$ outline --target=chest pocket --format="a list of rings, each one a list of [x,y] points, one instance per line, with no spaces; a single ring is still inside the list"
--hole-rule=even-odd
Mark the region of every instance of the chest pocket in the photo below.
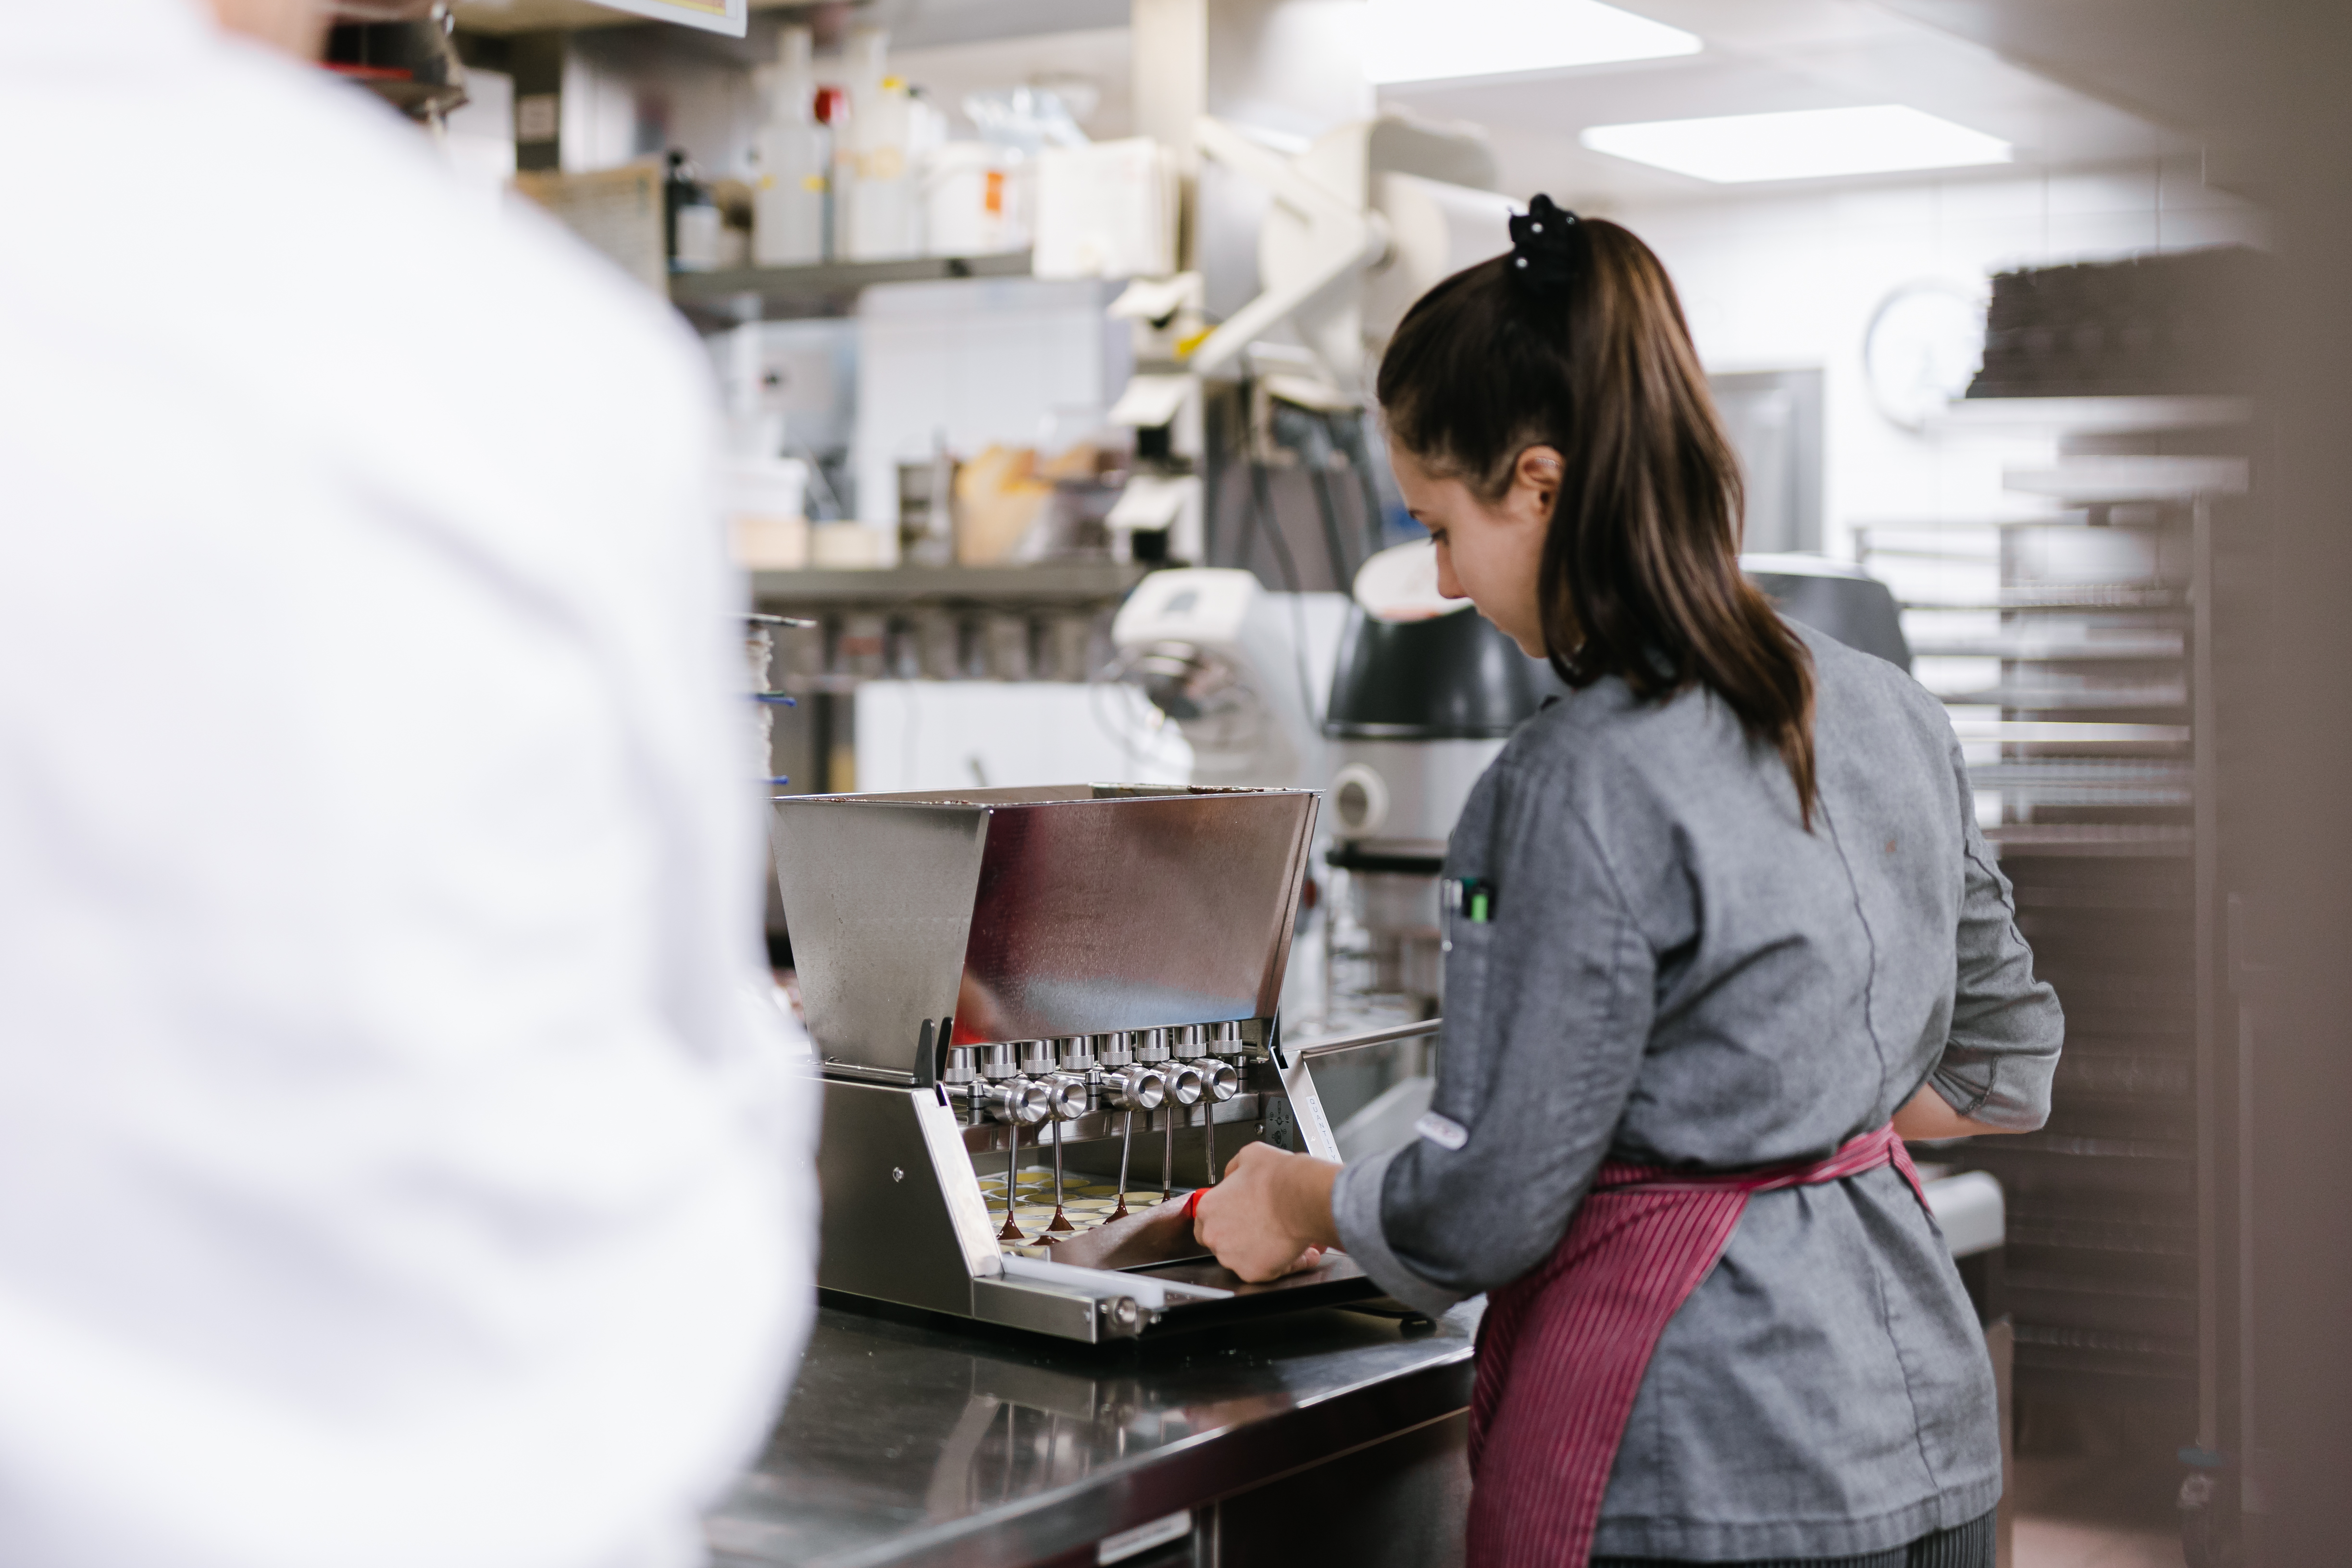
[[[1444,1025],[1438,1058],[1438,1083],[1432,1109],[1466,1127],[1474,1127],[1486,1098],[1494,1043],[1488,1037],[1490,965],[1496,926],[1457,919],[1449,920],[1444,963]]]

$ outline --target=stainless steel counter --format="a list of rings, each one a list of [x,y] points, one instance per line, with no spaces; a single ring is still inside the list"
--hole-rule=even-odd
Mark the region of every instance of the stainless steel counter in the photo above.
[[[1135,1568],[1177,1563],[1330,1561],[1440,1563],[1455,1560],[1468,1483],[1463,1453],[1477,1304],[1465,1304],[1433,1328],[1339,1309],[1285,1314],[1154,1345],[1081,1346],[912,1325],[845,1310],[823,1310],[792,1395],[765,1453],[707,1522],[716,1563],[825,1568],[955,1563],[961,1568],[1122,1561]],[[1119,1557],[1121,1535],[1160,1542]]]

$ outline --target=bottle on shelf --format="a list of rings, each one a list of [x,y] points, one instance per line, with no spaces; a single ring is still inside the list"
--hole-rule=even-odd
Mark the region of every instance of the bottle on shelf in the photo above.
[[[683,152],[673,150],[667,154],[667,171],[664,186],[664,224],[667,258],[671,271],[710,271],[719,267],[723,216],[710,187],[702,182]]]
[[[836,137],[835,167],[836,255],[849,260],[897,259],[923,254],[923,190],[919,174],[931,152],[945,142],[946,120],[907,82],[887,72],[887,34],[863,28],[852,34],[845,54],[844,69],[851,118],[846,136]]]
[[[813,60],[813,37],[807,26],[783,28],[768,96],[768,117],[757,139],[760,173],[754,187],[753,261],[762,267],[809,265],[826,259],[827,200],[832,162],[832,128],[820,121]]]

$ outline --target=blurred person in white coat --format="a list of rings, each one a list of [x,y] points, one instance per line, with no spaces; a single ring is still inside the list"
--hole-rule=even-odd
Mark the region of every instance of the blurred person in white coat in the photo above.
[[[813,1313],[812,1087],[793,1070],[757,954],[759,812],[733,575],[708,500],[714,402],[691,340],[660,303],[543,221],[490,210],[394,114],[299,58],[322,25],[305,0],[0,0],[0,201],[10,215],[0,251],[0,1563],[19,1568],[667,1568],[700,1560],[698,1514],[757,1448]]]

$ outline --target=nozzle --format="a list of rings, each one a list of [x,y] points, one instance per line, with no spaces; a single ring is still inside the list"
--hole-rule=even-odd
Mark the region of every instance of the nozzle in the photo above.
[[[1014,1079],[1003,1082],[992,1084],[978,1090],[995,1120],[1020,1126],[1034,1125],[1045,1120],[1051,1112],[1051,1095],[1046,1084],[1034,1079]]]
[[[1113,1106],[1120,1110],[1149,1111],[1155,1110],[1167,1100],[1169,1088],[1166,1075],[1159,1068],[1151,1067],[1135,1067],[1108,1071],[1104,1076],[1105,1093]]]

